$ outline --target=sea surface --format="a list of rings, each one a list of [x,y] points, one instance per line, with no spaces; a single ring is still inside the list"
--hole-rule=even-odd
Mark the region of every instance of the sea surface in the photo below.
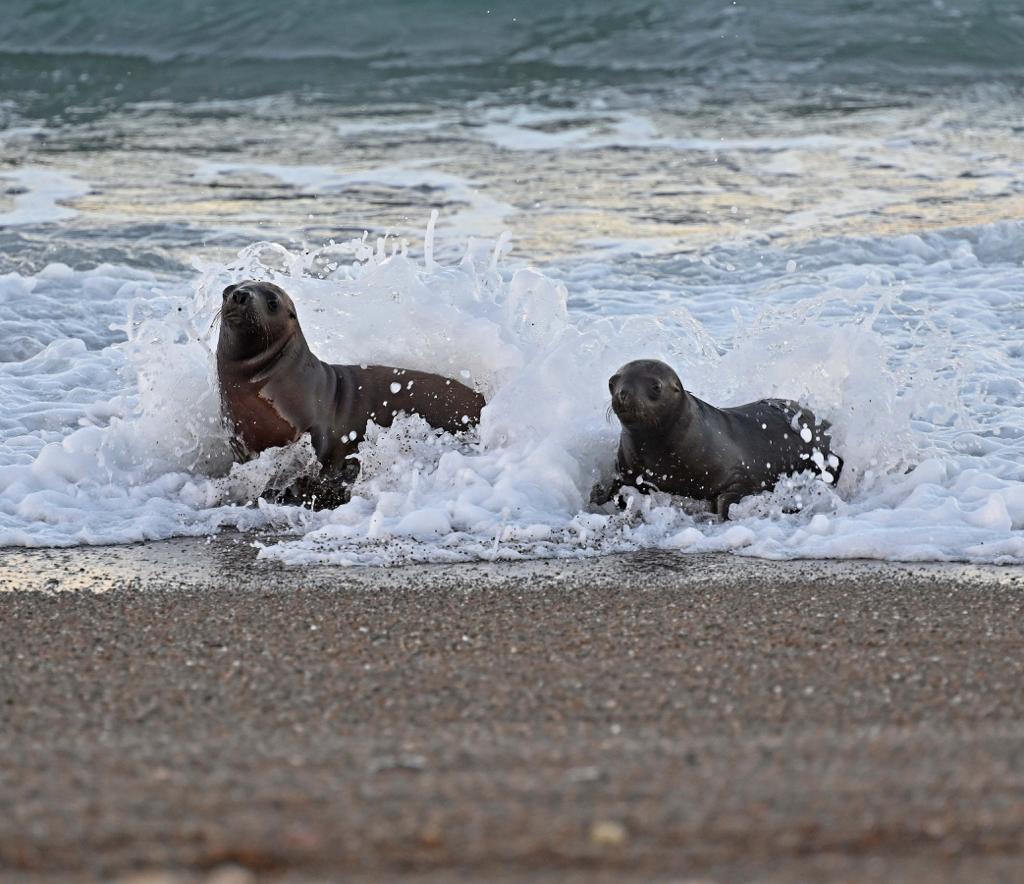
[[[6,0],[0,34],[0,546],[111,544],[241,529],[272,559],[362,565],[599,555],[651,547],[768,557],[1024,563],[1024,6],[1007,0],[865,0],[468,2],[125,2],[110,0]],[[312,348],[326,361],[391,364],[436,371],[474,383],[489,399],[478,432],[453,439],[410,417],[367,436],[351,503],[320,513],[266,501],[264,490],[312,467],[306,443],[232,466],[212,361],[221,288],[250,276],[271,280],[291,292]],[[657,494],[632,498],[624,511],[591,507],[590,489],[611,474],[618,428],[607,416],[607,378],[621,363],[644,356],[670,361],[692,393],[720,406],[771,396],[799,399],[828,421],[847,466],[836,488],[804,476],[742,503],[723,524],[701,504]]]

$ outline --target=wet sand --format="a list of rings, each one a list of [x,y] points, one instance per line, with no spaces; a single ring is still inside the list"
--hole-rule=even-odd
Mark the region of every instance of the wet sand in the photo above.
[[[1024,568],[781,562],[650,553],[588,561],[369,570],[289,569],[255,560],[252,546],[226,538],[114,548],[0,552],[0,879],[248,882],[252,880],[849,881],[1021,880],[1024,867]]]

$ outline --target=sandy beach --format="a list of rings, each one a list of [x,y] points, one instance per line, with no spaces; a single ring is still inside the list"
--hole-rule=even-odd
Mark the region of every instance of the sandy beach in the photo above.
[[[251,544],[229,537],[121,547],[0,551],[0,698],[4,722],[0,735],[0,875],[5,881],[124,880],[157,882],[283,880],[854,881],[1019,880],[1024,822],[1022,643],[1024,573],[1018,568],[768,561],[652,553],[583,561],[391,569],[287,568],[257,560]]]

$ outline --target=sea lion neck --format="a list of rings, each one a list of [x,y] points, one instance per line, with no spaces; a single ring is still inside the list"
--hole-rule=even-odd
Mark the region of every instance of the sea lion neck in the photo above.
[[[655,421],[653,428],[661,434],[667,434],[679,427],[685,427],[691,420],[695,401],[699,401],[683,390],[677,403],[671,408],[665,408]]]
[[[309,348],[300,327],[296,325],[262,350],[237,356],[232,351],[230,345],[222,346],[224,339],[218,342],[218,362],[233,374],[243,376],[255,382],[266,378],[275,365],[283,361],[302,357],[309,353]]]
[[[692,404],[688,395],[684,393],[683,398],[677,407],[660,414],[657,418],[642,424],[622,425],[623,436],[629,439],[633,450],[643,459],[657,458],[662,456],[673,448],[675,433],[683,432],[692,419]]]

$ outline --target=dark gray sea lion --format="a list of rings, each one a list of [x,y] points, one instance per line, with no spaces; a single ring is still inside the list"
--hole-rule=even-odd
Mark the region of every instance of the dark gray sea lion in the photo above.
[[[330,365],[315,357],[305,340],[292,299],[280,287],[266,282],[248,281],[224,288],[220,332],[216,355],[223,410],[234,436],[233,445],[237,457],[245,460],[268,448],[292,443],[308,432],[322,468],[319,478],[301,488],[300,497],[321,506],[333,506],[347,499],[347,487],[358,473],[358,462],[352,458],[370,420],[386,428],[400,412],[420,415],[432,426],[455,433],[477,423],[485,401],[481,395],[456,381],[435,374],[383,366]]]
[[[615,498],[622,486],[633,485],[643,492],[656,490],[712,502],[713,512],[727,519],[730,506],[745,496],[773,489],[780,478],[810,469],[832,484],[838,480],[844,461],[832,452],[827,422],[818,423],[811,412],[790,400],[768,399],[730,408],[717,408],[686,392],[673,368],[658,360],[640,360],[628,363],[609,379],[612,407],[622,426],[613,488],[594,492],[596,504]]]

